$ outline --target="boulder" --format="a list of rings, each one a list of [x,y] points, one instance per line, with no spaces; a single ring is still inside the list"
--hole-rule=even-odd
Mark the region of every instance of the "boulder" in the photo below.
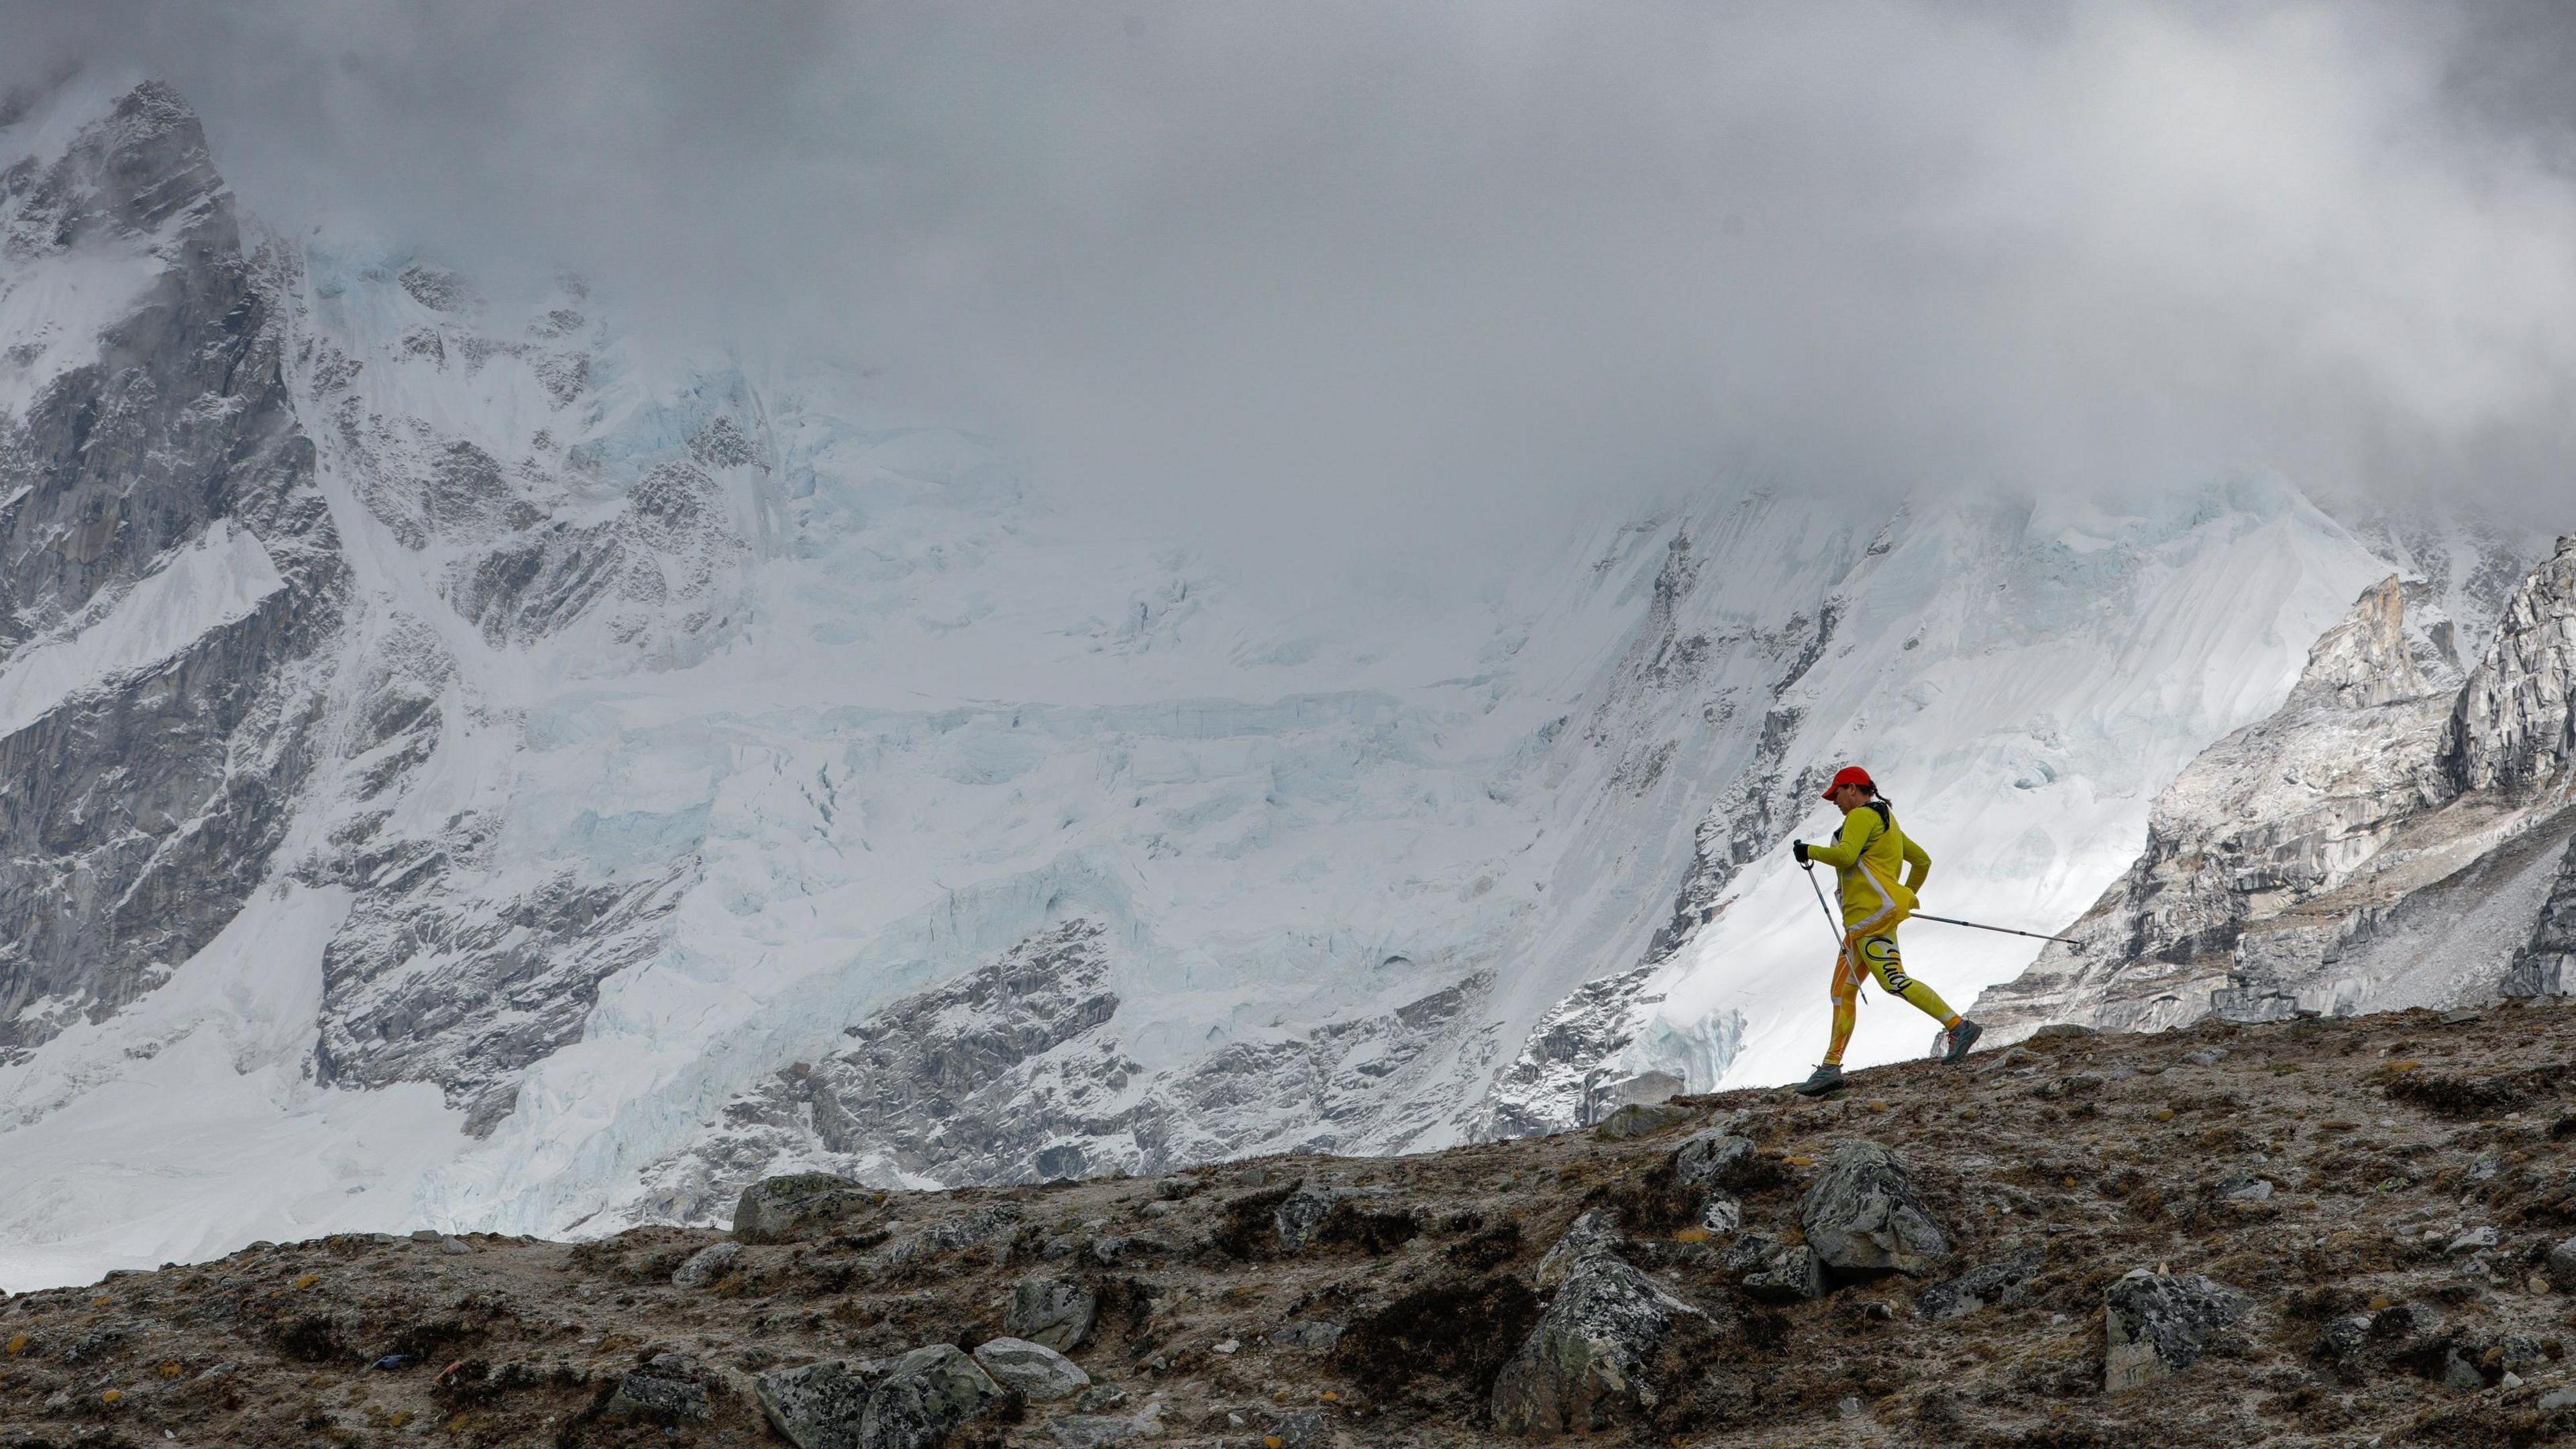
[[[876,1195],[856,1183],[830,1174],[810,1173],[765,1178],[746,1188],[737,1203],[732,1232],[741,1243],[776,1243],[809,1235],[817,1228],[879,1201]]]
[[[2325,1325],[2312,1352],[2314,1360],[2331,1368],[2346,1383],[2360,1383],[2363,1379],[2362,1369],[2371,1345],[2373,1318],[2367,1314],[2355,1314],[2334,1319]]]
[[[1696,1217],[1697,1223],[1701,1229],[1714,1235],[1733,1234],[1742,1226],[1742,1205],[1737,1199],[1724,1193],[1711,1193],[1703,1202]]]
[[[1917,1314],[1928,1320],[1940,1321],[1968,1315],[1988,1306],[2018,1301],[2021,1285],[2038,1271],[2043,1261],[2043,1250],[2032,1246],[1997,1261],[1978,1266],[1923,1291],[1916,1299]]]
[[[728,1241],[712,1244],[693,1255],[671,1276],[672,1285],[683,1288],[698,1288],[712,1283],[725,1274],[742,1254],[743,1249],[739,1242]]]
[[[1593,1255],[1614,1252],[1621,1239],[1605,1214],[1593,1209],[1579,1215],[1541,1261],[1535,1273],[1535,1287],[1542,1294],[1559,1290],[1582,1260]]]
[[[1008,1335],[1063,1353],[1078,1347],[1092,1328],[1097,1314],[1097,1295],[1080,1283],[1059,1278],[1031,1276],[1017,1282],[1004,1316]]]
[[[1870,1277],[1891,1271],[1919,1276],[1934,1271],[1952,1250],[1948,1236],[1913,1195],[1903,1165],[1892,1151],[1874,1142],[1855,1140],[1839,1145],[1828,1168],[1800,1201],[1799,1212],[1806,1239],[1826,1268],[1845,1277]]]
[[[711,1412],[703,1367],[677,1353],[663,1353],[648,1364],[625,1374],[602,1411],[608,1416],[643,1419],[667,1425],[708,1420]]]
[[[1582,1256],[1545,1313],[1494,1381],[1491,1400],[1494,1427],[1506,1433],[1541,1436],[1597,1430],[1651,1411],[1661,1398],[1650,1373],[1656,1354],[1678,1323],[1705,1316],[1668,1294],[1633,1266],[1605,1252]]]
[[[754,1381],[754,1396],[769,1424],[799,1449],[857,1449],[870,1386],[838,1361],[825,1361],[759,1375]]]
[[[1758,1152],[1753,1141],[1716,1128],[1691,1135],[1676,1148],[1672,1161],[1676,1183],[1685,1188],[1746,1187],[1746,1175]]]
[[[1072,1396],[1091,1385],[1087,1373],[1055,1350],[1025,1339],[1006,1337],[991,1340],[975,1348],[972,1357],[994,1381],[1034,1402],[1047,1402]]]
[[[1300,1252],[1310,1244],[1317,1230],[1339,1202],[1351,1194],[1339,1189],[1314,1187],[1301,1187],[1276,1205],[1272,1214],[1273,1227],[1280,1247],[1290,1253]]]
[[[2243,1296],[2200,1275],[2165,1275],[2138,1268],[2105,1290],[2105,1391],[2114,1393],[2159,1381],[2198,1362],[2211,1332],[2237,1322],[2248,1306]]]
[[[861,1422],[856,1449],[935,1449],[950,1433],[1004,1396],[1004,1390],[964,1351],[949,1344],[934,1344],[903,1354],[869,1396]]]
[[[1631,1140],[1666,1131],[1697,1119],[1700,1114],[1696,1109],[1666,1104],[1631,1103],[1614,1110],[1596,1128],[1597,1135],[1608,1140]]]

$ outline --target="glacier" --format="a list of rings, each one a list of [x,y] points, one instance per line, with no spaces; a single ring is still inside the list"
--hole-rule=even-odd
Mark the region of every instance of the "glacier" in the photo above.
[[[115,808],[33,815],[0,884],[0,925],[66,921],[0,970],[0,1285],[23,1289],[289,1235],[420,1226],[561,1234],[717,1214],[729,1188],[762,1171],[821,1164],[899,1186],[1305,1148],[1387,1153],[1576,1123],[1635,1082],[1707,1088],[1795,1076],[1823,1036],[1828,948],[1783,844],[1821,826],[1821,774],[1865,759],[1937,858],[1929,908],[2043,928],[2073,918],[2138,856],[2153,799],[2201,749],[2280,705],[2312,643],[2401,558],[2393,539],[2259,475],[2086,504],[1955,489],[1884,506],[1723,483],[1639,512],[1599,508],[1539,559],[1495,558],[1488,587],[1433,601],[1394,578],[1334,577],[1287,596],[1061,486],[1004,440],[894,414],[864,371],[660,352],[572,275],[541,296],[499,296],[397,242],[263,232],[222,188],[183,101],[131,77],[82,82],[0,128],[0,157],[44,182],[0,200],[0,350],[28,341],[0,435],[5,725],[20,767]],[[879,1100],[947,1101],[843,1061],[899,1020],[974,1041],[1042,1016],[1025,1054],[990,1062],[976,1110],[1011,1111],[1019,1087],[1054,1093],[1040,1152],[985,1150],[895,1123],[840,1127],[813,1081]],[[153,366],[159,472],[73,467],[49,440]],[[81,506],[183,498],[72,586],[36,569]],[[1957,1004],[2023,968],[2030,953],[1926,925],[1908,931],[1909,960]],[[1853,1061],[1919,1053],[1929,1023],[1873,1000]],[[108,180],[137,171],[190,182],[176,211],[121,199]],[[202,376],[183,365],[220,332],[253,363]],[[1028,999],[953,994],[988,971],[1027,982]],[[118,926],[152,900],[159,935]],[[136,296],[223,300],[129,310]]]

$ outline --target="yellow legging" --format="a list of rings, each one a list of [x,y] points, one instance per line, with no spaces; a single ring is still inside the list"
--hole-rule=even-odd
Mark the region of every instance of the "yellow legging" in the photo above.
[[[1831,1045],[1824,1059],[1828,1065],[1839,1065],[1855,1025],[1860,976],[1856,962],[1865,963],[1869,975],[1886,991],[1905,1000],[1941,1022],[1945,1028],[1956,1028],[1960,1019],[1929,985],[1906,976],[1893,930],[1863,934],[1857,932],[1847,935],[1834,972],[1832,988],[1833,1022]]]

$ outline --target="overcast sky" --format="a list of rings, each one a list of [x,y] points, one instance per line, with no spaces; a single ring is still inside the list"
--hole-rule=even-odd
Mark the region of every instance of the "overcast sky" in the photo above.
[[[921,415],[1003,429],[1051,477],[1256,537],[1332,528],[1410,540],[1529,526],[1596,491],[1643,498],[1732,478],[1800,487],[2173,487],[2235,470],[2275,470],[2310,488],[2469,494],[2576,528],[2576,202],[2564,105],[2575,31],[2550,4],[1914,3],[1035,4],[544,0],[0,0],[0,61],[22,78],[78,54],[165,74],[193,99],[244,202],[275,221],[371,227],[496,280],[576,265],[633,327],[683,344],[865,363]]]

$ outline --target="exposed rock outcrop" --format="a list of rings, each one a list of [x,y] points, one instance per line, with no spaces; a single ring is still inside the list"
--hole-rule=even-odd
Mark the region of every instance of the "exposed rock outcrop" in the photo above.
[[[2368,590],[2348,618],[2317,641],[2300,682],[2277,714],[2210,747],[2158,798],[2142,857],[2068,932],[2079,945],[2049,945],[2020,977],[1983,994],[1974,1015],[2009,1038],[2053,1020],[2135,1030],[2175,1026],[2212,1011],[2242,1022],[2485,998],[2513,971],[2539,986],[2530,922],[2543,913],[2552,866],[2576,826],[2563,798],[2576,659],[2576,548],[2565,541],[2505,602],[2493,638],[2457,690],[2429,687],[2396,578]]]

